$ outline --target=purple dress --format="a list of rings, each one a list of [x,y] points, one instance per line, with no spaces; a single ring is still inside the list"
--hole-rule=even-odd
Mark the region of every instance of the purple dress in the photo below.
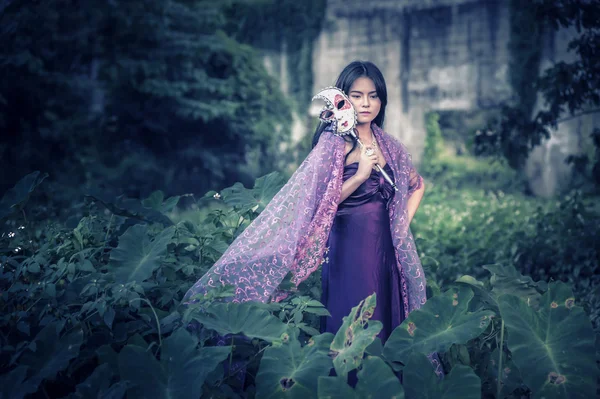
[[[339,205],[328,240],[328,244],[322,269],[322,300],[332,317],[321,317],[320,333],[329,332],[335,334],[342,325],[343,320],[360,301],[375,292],[377,305],[371,319],[381,321],[384,327],[378,335],[384,343],[393,331],[405,318],[402,294],[400,273],[397,267],[390,229],[390,222],[387,205],[394,195],[394,190],[378,171],[372,170],[370,177]],[[356,173],[359,163],[353,163],[345,166],[343,180],[345,181]],[[384,170],[393,178],[393,172],[387,163]]]

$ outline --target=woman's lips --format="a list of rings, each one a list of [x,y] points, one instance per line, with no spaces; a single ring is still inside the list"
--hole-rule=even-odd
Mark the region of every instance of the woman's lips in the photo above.
[[[360,112],[361,115],[370,115],[370,112]]]

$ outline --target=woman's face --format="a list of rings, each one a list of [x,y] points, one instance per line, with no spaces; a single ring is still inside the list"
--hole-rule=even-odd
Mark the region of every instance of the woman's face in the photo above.
[[[351,86],[348,95],[358,115],[358,124],[370,124],[377,116],[381,108],[381,101],[377,93],[374,82],[369,77],[360,77],[355,80]]]

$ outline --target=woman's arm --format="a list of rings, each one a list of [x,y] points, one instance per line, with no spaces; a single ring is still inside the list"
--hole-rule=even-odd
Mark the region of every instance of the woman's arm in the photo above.
[[[340,199],[338,204],[342,202],[356,190],[366,179],[365,179],[357,174],[355,174],[345,181],[342,186]]]
[[[348,197],[363,183],[370,177],[371,169],[379,162],[379,158],[377,154],[370,155],[366,155],[366,147],[361,149],[361,152],[359,160],[359,165],[356,173],[343,183],[341,193],[340,200],[338,201],[338,205]]]

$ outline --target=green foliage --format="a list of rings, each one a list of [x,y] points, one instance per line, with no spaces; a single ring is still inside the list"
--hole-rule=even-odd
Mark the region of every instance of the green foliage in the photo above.
[[[486,379],[494,385],[494,392],[498,393],[498,375],[501,375],[500,384],[500,397],[506,397],[523,385],[523,383],[520,372],[511,359],[509,359],[510,354],[504,351],[501,352],[498,347],[490,354],[488,366],[483,365],[483,369],[486,370]]]
[[[225,14],[229,23],[225,30],[239,41],[270,52],[281,52],[283,56],[287,57],[287,70],[282,73],[287,75],[287,90],[291,100],[302,115],[307,112],[307,106],[311,103],[313,82],[312,67],[313,44],[321,31],[326,11],[326,0],[321,0],[301,2],[293,0],[286,0],[270,1],[258,0],[246,1],[232,0],[225,9]]]
[[[434,352],[446,352],[452,344],[463,344],[483,333],[489,325],[493,312],[485,310],[474,312],[468,311],[469,304],[474,294],[468,287],[455,292],[450,292],[430,298],[424,306],[417,312],[411,312],[401,326],[395,329],[385,344],[383,355],[391,361],[403,364],[407,363],[410,354],[416,352],[426,354]]]
[[[470,367],[458,365],[454,367],[441,383],[437,381],[437,376],[431,368],[429,361],[425,355],[414,351],[409,358],[406,365],[405,382],[404,384],[407,398],[425,398],[429,399],[440,398],[463,398],[467,399],[471,398],[475,399],[481,397],[481,382],[479,378]]]
[[[436,281],[439,286],[446,286],[467,271],[478,279],[487,276],[485,269],[497,265],[505,268],[513,265],[517,271],[537,280],[553,279],[567,281],[574,285],[577,294],[591,313],[595,326],[600,324],[595,296],[599,281],[593,275],[598,268],[598,253],[596,237],[600,234],[598,220],[598,209],[593,207],[594,198],[586,199],[575,191],[559,200],[542,200],[499,191],[486,193],[480,190],[463,190],[459,192],[429,183],[427,193],[411,226],[427,276]],[[536,286],[524,279],[522,288],[524,294]],[[511,279],[515,276],[507,275]]]
[[[228,23],[224,9],[227,5],[203,0],[192,2],[181,0],[156,1],[144,0],[123,3],[89,2],[75,8],[59,0],[31,4],[24,1],[14,1],[4,7],[0,20],[0,37],[5,44],[0,51],[0,73],[5,77],[0,85],[0,130],[8,132],[0,143],[0,154],[3,184],[8,185],[35,168],[47,170],[54,181],[69,187],[107,187],[106,192],[113,196],[110,187],[127,187],[127,196],[145,196],[159,188],[168,192],[204,192],[213,187],[222,187],[239,180],[249,183],[256,177],[274,169],[280,144],[289,140],[289,108],[276,80],[268,75],[256,50],[235,40],[224,32]],[[254,150],[255,158],[247,156]]]
[[[120,238],[118,247],[111,250],[108,272],[114,276],[114,280],[120,283],[135,282],[141,283],[151,277],[153,273],[160,265],[161,261],[161,257],[166,251],[168,244],[172,242],[172,237],[175,229],[171,227],[164,230],[151,241],[148,237],[148,226],[134,225],[127,230]]]
[[[11,215],[13,213],[22,210],[29,198],[31,194],[36,188],[49,174],[44,174],[40,176],[40,172],[36,171],[20,179],[14,187],[8,190],[0,200],[0,221]]]
[[[27,222],[24,230],[34,230],[34,242],[18,251],[0,253],[0,392],[5,397],[23,398],[30,393],[69,398],[98,397],[357,397],[504,398],[558,396],[561,391],[580,398],[593,392],[598,375],[591,322],[573,293],[563,282],[546,284],[521,274],[517,268],[496,263],[479,268],[476,259],[465,258],[464,269],[478,274],[462,275],[456,264],[457,281],[441,267],[427,276],[443,280],[442,289],[394,330],[383,348],[376,337],[382,323],[370,319],[377,302],[374,294],[355,305],[336,334],[319,334],[317,317],[329,315],[326,309],[305,290],[279,303],[223,303],[217,300],[232,294],[228,287],[213,291],[197,304],[182,308],[179,303],[185,292],[255,216],[276,190],[277,175],[265,176],[252,190],[232,189],[206,193],[189,213],[176,213],[174,205],[180,198],[155,193],[141,201],[128,200],[129,209],[154,209],[172,222],[163,224],[139,217],[139,212],[110,213],[124,198],[105,198],[102,203],[87,200],[86,214],[75,227]],[[588,216],[578,196],[558,205],[580,223]],[[527,255],[497,239],[492,258],[502,259],[501,250],[515,261]],[[443,360],[444,379],[438,379],[427,355],[436,350]],[[2,245],[25,239],[25,232],[18,230],[15,236],[0,235]],[[354,388],[347,384],[346,375],[356,368],[358,381]],[[497,196],[494,211],[502,211],[503,198]],[[489,255],[475,245],[481,259]],[[420,251],[426,242],[417,236]],[[540,210],[540,217],[547,217],[546,210]],[[514,240],[513,232],[504,240]],[[436,245],[449,245],[441,239]]]
[[[351,398],[357,398],[357,395],[353,389],[347,384],[345,380],[339,377],[328,377],[320,376],[318,383],[318,399]]]
[[[172,225],[171,220],[162,213],[172,207],[178,202],[179,197],[171,197],[169,203],[163,207],[163,203],[157,204],[156,202],[158,198],[163,193],[157,195],[155,191],[148,199],[143,202],[134,199],[128,198],[123,195],[114,198],[106,193],[96,190],[92,190],[87,195],[102,204],[115,215],[137,219],[141,221],[162,223],[164,225]]]
[[[363,360],[361,370],[357,373],[358,381],[356,388],[356,394],[361,398],[370,398],[385,397],[403,399],[404,390],[398,379],[391,369],[382,358],[375,356],[368,356]],[[429,363],[426,367],[430,368]]]
[[[330,347],[333,336],[331,333],[325,333],[310,339],[306,345],[302,346],[295,335],[291,335],[289,344],[268,347],[265,351],[261,361],[259,372],[256,379],[257,387],[257,397],[266,398],[276,397],[297,398],[313,397],[317,389],[319,376],[327,376],[332,366],[332,361],[329,355]]]
[[[228,205],[238,208],[242,212],[247,212],[251,210],[260,213],[285,183],[283,178],[278,172],[273,172],[257,179],[253,189],[245,189],[241,183],[237,183],[230,187],[225,189],[220,193],[223,197],[223,201]]]
[[[423,154],[423,160],[424,158],[423,167],[424,167],[423,172],[427,174],[432,173],[429,169],[433,167],[433,166],[440,156],[444,149],[444,143],[441,130],[438,122],[439,120],[439,114],[434,112],[426,114],[426,131],[425,148]]]
[[[361,364],[364,353],[367,347],[374,342],[376,336],[381,330],[383,325],[380,321],[376,320],[369,321],[376,305],[376,295],[372,294],[359,303],[357,306],[352,308],[350,315],[344,316],[342,325],[336,334],[330,347],[334,354],[334,359],[333,363],[336,373],[342,377],[346,377],[349,371],[353,370]]]
[[[160,362],[144,348],[134,345],[126,345],[118,355],[119,371],[122,379],[130,382],[134,386],[128,391],[133,397],[169,398],[175,397],[182,398],[199,398],[202,394],[202,385],[210,373],[224,360],[228,357],[231,351],[231,347],[224,346],[218,347],[204,347],[198,350],[198,340],[186,331],[180,328],[164,340],[161,350]]]
[[[445,122],[444,131],[442,131],[439,113],[433,112],[426,115],[426,127],[427,133],[422,163],[419,168],[420,173],[435,184],[437,182],[443,182],[441,189],[449,191],[473,188],[482,189],[500,189],[506,191],[522,191],[525,187],[525,181],[523,176],[505,165],[494,157],[470,154],[466,146],[471,144],[467,135],[458,133],[446,134],[446,130],[472,128],[476,138],[485,133],[475,126],[480,126],[481,120],[475,116],[456,113],[446,113],[442,115]]]
[[[524,381],[534,393],[534,397],[543,398],[586,398],[593,397],[596,391],[597,379],[600,375],[599,369],[589,366],[595,363],[595,335],[589,326],[588,317],[581,308],[574,305],[575,299],[571,290],[564,283],[556,282],[549,285],[548,290],[541,300],[540,309],[536,310],[522,299],[510,294],[503,295],[499,298],[500,312],[509,332],[507,345],[512,354],[512,358],[517,367],[528,372],[521,373]],[[528,366],[539,362],[540,358],[546,360],[532,369]]]
[[[319,377],[318,394],[318,398],[378,398],[382,397],[387,398],[391,398],[404,399],[404,389],[390,367],[386,363],[382,358],[374,356],[367,356],[363,361],[360,371],[358,373],[358,381],[356,385],[356,389],[352,390],[346,382],[341,377]],[[432,368],[428,363],[426,367]]]
[[[279,344],[289,340],[290,331],[288,331],[288,326],[279,319],[271,314],[268,310],[259,308],[255,304],[243,303],[214,303],[205,311],[199,311],[199,305],[191,305],[184,320],[186,322],[195,321],[212,330],[224,336],[230,334],[241,334],[251,338],[259,338],[266,341]]]
[[[20,364],[26,366],[35,373],[24,383],[31,386],[32,390],[38,386],[45,379],[53,380],[58,372],[66,369],[71,361],[79,356],[81,346],[83,342],[83,331],[77,328],[61,337],[58,336],[63,327],[63,323],[54,321],[43,327],[20,357]]]

